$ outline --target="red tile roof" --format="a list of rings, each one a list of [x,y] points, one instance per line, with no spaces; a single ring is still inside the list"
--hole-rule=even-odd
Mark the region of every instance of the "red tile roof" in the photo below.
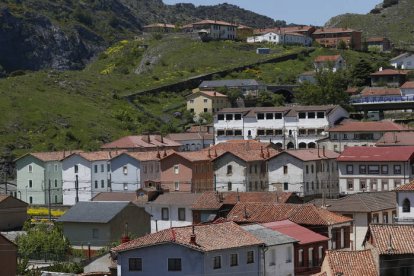
[[[279,154],[281,152],[272,148],[265,148],[267,149],[253,150],[243,150],[245,149],[236,150],[232,149],[218,156],[218,159],[226,154],[231,154],[237,157],[246,162],[251,162],[265,160],[273,157]]]
[[[176,26],[172,24],[160,23],[155,23],[153,24],[147,25],[142,28],[146,28],[161,27],[166,28],[175,28]]]
[[[376,145],[377,147],[386,146],[414,146],[414,131],[409,131],[405,132],[387,132],[377,141]]]
[[[280,221],[261,224],[265,227],[275,230],[291,237],[299,241],[300,246],[301,245],[326,241],[330,239],[317,233],[316,233],[289,220],[284,220]]]
[[[414,191],[414,181],[411,181],[411,182],[400,186],[395,189],[395,191]]]
[[[363,89],[360,94],[363,96],[391,96],[389,95],[401,96],[401,92],[399,88],[378,87],[377,87],[367,87]]]
[[[336,159],[339,155],[339,154],[335,152],[330,150],[316,149],[298,149],[296,150],[287,150],[281,153],[279,154],[281,154],[285,153],[293,156],[300,160],[305,161],[323,160],[326,159]],[[274,158],[278,156],[273,157]]]
[[[341,155],[337,159],[338,162],[387,162],[408,161],[414,157],[414,146],[387,147],[374,147],[358,146],[353,147],[349,147],[345,148]]]
[[[379,254],[384,255],[414,254],[414,239],[411,237],[414,237],[414,225],[410,224],[370,224],[367,236],[370,242],[373,246],[377,248]]]
[[[392,75],[407,75],[408,72],[410,72],[410,70],[402,70],[388,69],[384,69],[384,70],[376,72],[371,74],[371,76],[375,76]]]
[[[29,153],[22,156],[15,160],[16,161],[26,156],[30,155],[44,162],[55,161],[60,161],[62,160],[73,153],[78,153],[83,151],[77,150],[75,151],[66,151],[46,152],[41,152]]]
[[[119,150],[121,151],[104,151],[88,152],[84,152],[74,153],[70,155],[66,156],[65,160],[66,159],[76,155],[81,157],[89,161],[98,161],[109,160],[123,153],[125,151]]]
[[[227,95],[225,95],[221,93],[214,91],[201,91],[199,92],[207,96],[212,97],[222,97],[227,98]]]
[[[127,136],[101,146],[102,149],[117,149],[115,148],[124,149],[141,149],[139,148],[146,149],[152,148],[154,149],[158,147],[178,147],[182,145],[167,138],[162,137],[159,135],[149,135],[149,141],[148,139],[148,135],[141,135],[139,136]]]
[[[225,223],[220,223],[204,225],[199,225],[183,227],[176,227],[151,234],[142,237],[120,245],[112,249],[113,251],[120,252],[125,251],[162,244],[171,243],[188,247],[192,249],[204,252],[228,249],[250,246],[256,246],[263,243],[247,231],[243,230],[240,226],[232,222],[223,222]],[[192,234],[193,226],[196,239],[196,244],[191,244],[190,239]]]
[[[389,121],[364,122],[358,121],[344,120],[341,124],[329,129],[328,132],[379,132],[396,131],[400,131],[407,130],[406,126]]]
[[[339,55],[328,55],[324,56],[317,56],[314,60],[314,62],[334,62],[341,58],[341,56]]]
[[[166,157],[174,153],[175,153],[175,151],[171,149],[166,150],[166,149],[161,150],[161,148],[159,151],[155,151],[137,152],[127,152],[123,153],[126,154],[137,160],[142,161],[156,161]]]
[[[187,132],[185,133],[171,133],[166,136],[167,138],[172,140],[175,141],[180,141],[199,140],[205,139],[208,140],[213,140],[214,138],[214,134],[207,133],[191,132]]]
[[[352,219],[336,214],[324,209],[311,204],[286,204],[264,203],[246,203],[238,202],[230,212],[227,217],[228,220],[243,223],[247,222],[262,223],[284,220],[288,219],[298,224],[305,225],[332,225],[342,223],[351,222]]]
[[[384,42],[388,40],[387,38],[383,37],[372,37],[367,39],[366,38],[366,42]]]
[[[371,250],[362,250],[360,251],[327,251],[326,254],[324,263],[328,264],[327,270],[329,270],[329,275],[357,276],[375,276],[379,275],[376,266]]]
[[[204,161],[209,161],[213,159],[213,156],[211,155],[209,156],[207,152],[203,151],[196,151],[192,152],[175,152],[172,154],[164,158],[168,158],[174,156],[179,156],[191,162]]]
[[[359,32],[361,31],[356,31],[352,29],[344,28],[320,28],[322,29],[318,29],[312,34],[319,34],[336,33],[342,33],[355,32]]]
[[[401,89],[414,89],[414,81],[408,81],[404,83],[401,87]]]
[[[195,25],[199,25],[212,24],[217,25],[232,26],[236,27],[238,26],[237,24],[233,24],[228,22],[217,20],[209,20],[205,19],[207,20],[202,20],[191,24],[194,26]]]

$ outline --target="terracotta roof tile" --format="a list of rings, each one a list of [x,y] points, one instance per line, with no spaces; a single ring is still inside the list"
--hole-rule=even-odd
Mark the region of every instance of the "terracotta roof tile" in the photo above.
[[[342,33],[355,32],[359,32],[361,31],[356,31],[352,29],[344,28],[320,28],[322,29],[318,29],[312,34],[319,34],[336,33]]]
[[[206,139],[209,140],[213,140],[214,138],[214,134],[207,133],[193,132],[187,132],[185,133],[171,133],[166,136],[167,138],[172,140],[175,141],[179,141],[198,140]]]
[[[401,89],[414,89],[414,81],[408,81],[404,83],[401,87]]]
[[[389,121],[385,121],[365,122],[358,121],[344,120],[342,123],[328,130],[330,132],[369,132],[376,131],[381,132],[394,131],[398,131],[409,130],[406,126]]]
[[[15,161],[20,159],[26,156],[30,155],[44,162],[55,161],[60,161],[62,160],[73,153],[79,153],[83,151],[77,150],[75,151],[65,151],[45,152],[41,152],[29,153],[20,157],[17,159]]]
[[[378,87],[377,87],[366,87],[360,92],[361,96],[388,96],[390,95],[401,96],[401,92],[399,88]]]
[[[118,155],[123,153],[125,151],[97,151],[95,152],[87,152],[73,153],[73,154],[66,157],[67,158],[71,157],[72,156],[77,155],[89,161],[94,161],[109,160]]]
[[[387,162],[406,161],[412,159],[414,155],[414,146],[387,147],[380,147],[358,146],[353,147],[349,147],[345,148],[341,155],[337,159],[338,162],[376,162],[374,161],[383,162]]]
[[[175,28],[176,26],[172,24],[160,23],[155,23],[153,24],[147,25],[142,28],[146,28],[161,27],[166,28]]]
[[[174,153],[175,153],[175,151],[171,149],[165,150],[161,150],[161,148],[159,151],[155,151],[135,152],[127,152],[123,153],[126,154],[137,160],[142,161],[156,161],[166,157]]]
[[[158,147],[162,148],[163,147],[177,147],[182,146],[176,142],[166,138],[162,137],[159,135],[149,135],[149,141],[148,139],[148,135],[141,135],[139,136],[127,136],[101,146],[102,149],[117,149],[115,148],[124,149],[141,149],[139,148],[146,149],[155,149]]]
[[[327,251],[326,254],[325,259],[329,266],[330,275],[357,276],[377,276],[378,272],[376,266],[371,250],[362,250],[360,251]]]
[[[332,159],[336,159],[339,155],[339,154],[335,152],[330,150],[316,149],[299,149],[295,150],[286,150],[279,154],[281,154],[285,153],[293,156],[303,161],[312,161],[317,160]]]
[[[370,237],[371,244],[376,247],[380,254],[389,255],[414,254],[414,239],[411,237],[414,237],[414,225],[410,224],[370,224],[368,232],[366,237]]]
[[[324,56],[317,56],[314,60],[314,62],[334,62],[341,58],[341,56],[339,55],[328,55]]]
[[[161,194],[153,201],[147,204],[154,205],[163,205],[184,206],[192,206],[195,201],[201,196],[201,194],[187,193],[182,192],[184,193],[167,193]]]
[[[167,158],[171,156],[180,156],[185,159],[191,162],[203,161],[207,161],[212,160],[213,157],[210,153],[210,157],[207,151],[194,151],[192,152],[175,152],[172,154],[166,157]]]
[[[377,147],[388,146],[414,146],[414,131],[409,131],[411,132],[387,132],[377,141],[376,145]]]
[[[414,181],[411,181],[411,182],[400,186],[395,189],[395,191],[414,191]]]
[[[176,227],[151,234],[142,237],[120,245],[111,249],[116,252],[131,250],[144,247],[153,246],[159,244],[171,243],[185,246],[195,250],[203,251],[203,252],[236,248],[247,246],[255,246],[264,243],[233,222],[225,222],[223,223],[219,223],[204,225],[197,225],[193,226],[196,237],[196,244],[190,243],[190,238],[192,234],[192,226],[182,227]]]
[[[390,75],[407,75],[408,72],[410,72],[410,70],[402,70],[388,69],[384,69],[384,70],[376,72],[371,74],[371,76],[375,76]]]

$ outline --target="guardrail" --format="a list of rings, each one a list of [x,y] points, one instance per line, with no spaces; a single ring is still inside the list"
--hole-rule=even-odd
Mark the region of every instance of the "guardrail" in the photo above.
[[[351,105],[352,104],[359,103],[377,103],[392,102],[396,103],[401,102],[405,102],[414,101],[414,96],[377,96],[373,97],[372,96],[368,97],[364,97],[354,98],[350,100]]]

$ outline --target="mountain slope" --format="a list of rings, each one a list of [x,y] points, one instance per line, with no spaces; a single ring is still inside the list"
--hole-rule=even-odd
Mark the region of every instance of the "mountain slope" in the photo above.
[[[141,31],[143,25],[156,22],[182,24],[205,18],[215,18],[258,27],[282,24],[285,22],[276,22],[270,18],[256,14],[233,5],[224,4],[215,6],[196,7],[190,4],[165,5],[161,0],[93,0],[89,1],[71,0],[0,0],[0,74],[3,69],[8,72],[19,70],[36,70],[50,68],[61,70],[83,68],[91,58],[108,46],[120,40],[133,37]]]
[[[399,47],[405,48],[409,48],[410,44],[414,43],[414,16],[413,18],[414,10],[414,0],[400,0],[397,4],[381,9],[376,8],[375,11],[380,13],[370,13],[365,15],[353,14],[346,14],[337,16],[332,18],[326,23],[325,27],[347,27],[359,30],[362,30],[365,37],[381,36],[389,38],[393,43]]]

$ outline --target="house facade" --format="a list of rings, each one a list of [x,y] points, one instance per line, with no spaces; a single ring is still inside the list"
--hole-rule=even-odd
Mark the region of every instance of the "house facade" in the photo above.
[[[197,91],[187,96],[187,110],[194,114],[195,118],[199,118],[200,114],[205,113],[211,113],[213,114],[218,111],[224,108],[231,106],[230,102],[227,96],[218,92],[214,91]]]
[[[414,97],[414,81],[406,81],[400,88],[401,92],[401,96],[406,97]]]
[[[406,82],[408,70],[381,69],[381,67],[380,71],[370,74],[371,80],[371,86],[374,87],[380,87],[385,86],[390,87],[394,87],[398,88]]]
[[[414,55],[411,53],[404,53],[400,55],[395,57],[390,60],[390,64],[396,69],[414,69]]]
[[[8,231],[12,230],[21,229],[28,218],[27,211],[28,204],[23,201],[12,196],[6,195],[0,195],[0,231]]]
[[[414,201],[414,180],[409,183],[401,186],[395,189],[396,190],[397,208],[397,212],[395,219],[397,223],[402,224],[414,224],[414,209],[413,205]]]
[[[314,61],[314,67],[316,71],[327,70],[331,70],[332,72],[336,72],[338,71],[346,68],[346,63],[344,59],[341,55],[333,55],[329,56],[317,56]]]
[[[317,149],[291,150],[285,151],[268,159],[268,165],[269,191],[288,192],[293,192],[303,197],[324,196],[330,198],[337,197],[339,193],[338,176],[338,172],[336,158],[340,155],[334,152],[319,148]]]
[[[316,42],[325,47],[336,48],[342,40],[346,45],[349,49],[361,50],[362,46],[361,40],[362,32],[353,30],[345,28],[321,28],[312,33],[312,37]]]
[[[265,107],[243,108],[226,108],[217,113],[214,119],[215,135],[215,144],[227,141],[244,139],[245,140],[257,139],[264,142],[271,142],[283,149],[310,148],[316,148],[316,141],[327,136],[326,130],[333,126],[340,120],[348,116],[348,114],[341,106],[295,106],[291,107]]]
[[[198,33],[203,40],[235,40],[237,36],[237,31],[238,25],[223,21],[215,20],[204,20],[190,24],[184,26],[183,29],[186,32],[191,32]]]
[[[247,39],[247,43],[261,43],[265,42],[270,43],[286,45],[297,45],[310,46],[312,43],[312,39],[309,37],[302,34],[292,32],[290,33],[285,33],[278,31],[280,32],[269,32],[261,35],[248,37]]]
[[[395,189],[403,184],[407,183],[413,179],[414,147],[406,146],[408,147],[347,147],[337,159],[338,164],[339,174],[340,194],[345,195],[359,192],[388,191]]]
[[[389,52],[392,48],[392,46],[390,40],[384,37],[373,37],[366,39],[365,43],[368,51],[377,52]]]
[[[181,144],[179,151],[196,151],[201,150],[205,148],[207,148],[214,144],[214,136],[212,133],[194,132],[188,132],[184,133],[171,133],[166,136],[168,138]]]

